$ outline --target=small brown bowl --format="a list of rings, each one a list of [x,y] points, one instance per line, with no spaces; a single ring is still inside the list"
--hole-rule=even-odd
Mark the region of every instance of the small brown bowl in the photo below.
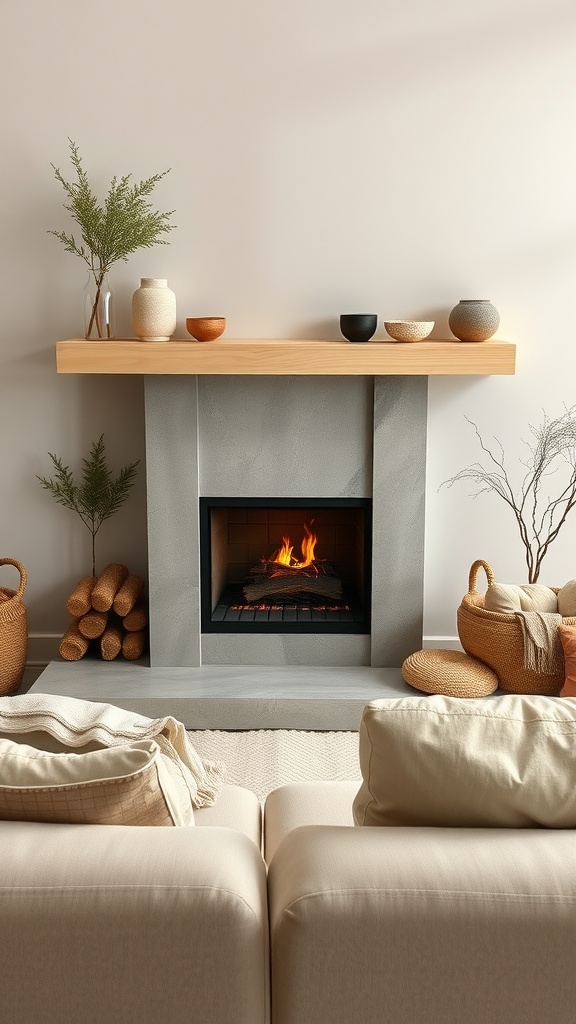
[[[195,340],[203,342],[211,341],[219,337],[224,332],[226,325],[226,319],[222,317],[190,317],[186,319],[186,328],[188,332]]]

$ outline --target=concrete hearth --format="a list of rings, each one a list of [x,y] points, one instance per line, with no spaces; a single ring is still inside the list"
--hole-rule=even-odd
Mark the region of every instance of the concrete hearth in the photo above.
[[[362,709],[368,701],[386,697],[415,696],[417,692],[403,682],[399,669],[352,668],[280,666],[271,668],[206,666],[198,668],[152,668],[139,664],[108,662],[90,659],[75,663],[52,661],[28,692],[52,693],[114,704],[133,712],[155,718],[171,715],[191,730],[213,729],[222,730],[285,729],[327,731],[356,731],[359,727]]]

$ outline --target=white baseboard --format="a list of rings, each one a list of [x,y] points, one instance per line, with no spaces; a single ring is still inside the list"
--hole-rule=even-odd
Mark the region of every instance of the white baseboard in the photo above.
[[[55,634],[51,633],[29,633],[28,640],[27,660],[26,662],[27,668],[45,668],[48,663],[58,657],[59,653],[59,645],[62,638],[62,633]]]
[[[450,636],[428,636],[423,638],[423,648],[428,649],[445,649],[462,651],[463,649],[458,637]]]
[[[49,663],[59,657],[59,644],[63,634],[45,633],[30,633],[28,639],[28,647],[26,667],[27,677],[31,679],[33,674],[35,680]],[[462,650],[459,638],[452,636],[425,636],[423,640],[423,648]]]

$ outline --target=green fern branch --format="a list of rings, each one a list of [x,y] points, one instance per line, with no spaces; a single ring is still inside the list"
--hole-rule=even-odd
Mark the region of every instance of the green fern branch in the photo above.
[[[119,510],[126,499],[134,482],[139,461],[122,468],[118,476],[114,478],[107,464],[103,434],[98,441],[92,444],[89,457],[82,460],[82,482],[77,484],[70,469],[55,455],[48,453],[54,467],[54,474],[52,478],[36,476],[43,488],[51,493],[56,502],[77,513],[80,519],[89,530],[92,536],[92,575],[96,575],[95,538],[103,523]]]
[[[169,244],[165,236],[176,226],[170,222],[175,210],[160,212],[154,210],[148,199],[157,184],[169,173],[169,169],[136,183],[132,181],[132,174],[112,178],[103,205],[99,201],[91,186],[76,144],[69,138],[70,158],[76,178],[68,182],[59,168],[51,164],[56,180],[61,184],[68,201],[64,203],[64,207],[78,226],[80,233],[80,240],[74,234],[64,230],[47,232],[58,238],[66,251],[79,257],[86,263],[94,277],[98,290],[104,277],[115,263],[128,260],[129,256],[141,248],[150,248],[158,244]]]

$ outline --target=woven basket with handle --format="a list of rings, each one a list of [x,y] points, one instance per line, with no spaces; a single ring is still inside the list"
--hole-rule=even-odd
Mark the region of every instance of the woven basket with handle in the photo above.
[[[12,565],[20,572],[20,584],[17,590],[0,587],[0,696],[6,696],[15,692],[21,684],[26,663],[28,636],[26,608],[22,602],[22,598],[27,580],[27,574],[23,565],[16,560],[9,558],[0,558],[0,565]]]
[[[524,645],[522,627],[516,614],[490,611],[484,607],[484,594],[477,591],[477,578],[480,568],[484,570],[489,586],[495,582],[494,572],[488,563],[477,559],[470,568],[468,593],[464,596],[457,612],[457,622],[460,641],[466,653],[479,659],[492,668],[498,676],[500,688],[508,692],[522,694],[539,694],[558,696],[564,683],[564,663],[561,659],[561,669],[551,675],[524,668]],[[576,618],[571,617],[562,619],[567,625],[576,625]],[[552,588],[557,593],[559,588]]]

